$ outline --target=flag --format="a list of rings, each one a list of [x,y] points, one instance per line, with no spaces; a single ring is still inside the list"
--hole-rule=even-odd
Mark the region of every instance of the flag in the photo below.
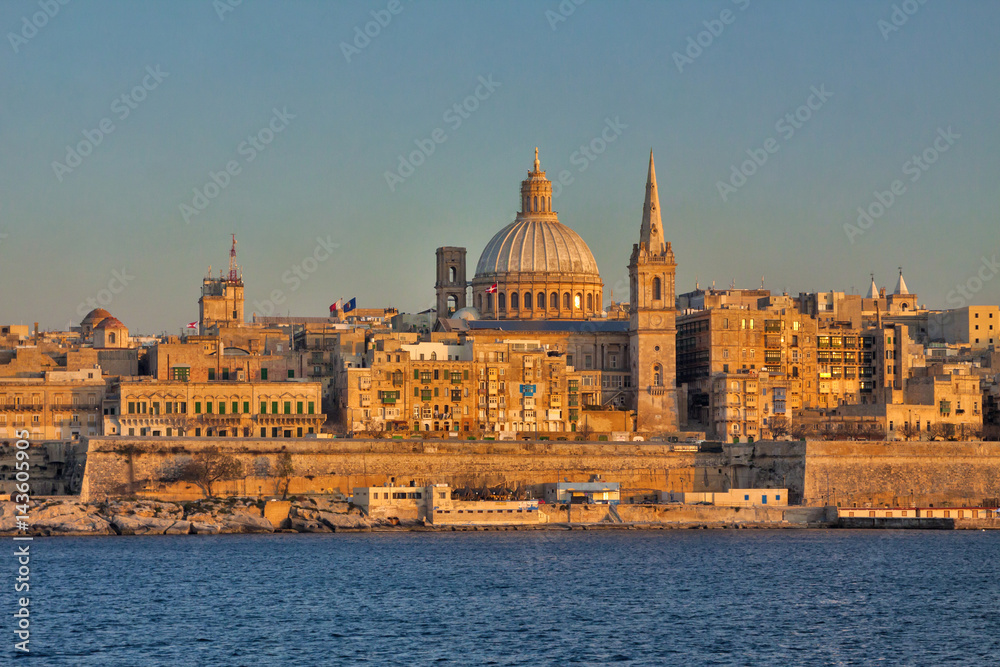
[[[498,283],[494,283],[493,285],[486,290],[487,293],[492,294],[497,292],[498,288]]]
[[[197,329],[198,327],[198,322],[196,321],[188,324],[186,328],[189,329]]]
[[[335,303],[330,306],[329,310],[331,314],[336,314],[340,308],[342,304],[343,299],[338,299]]]
[[[347,303],[343,304],[343,313],[345,314],[352,311],[356,308],[356,297],[348,301]]]

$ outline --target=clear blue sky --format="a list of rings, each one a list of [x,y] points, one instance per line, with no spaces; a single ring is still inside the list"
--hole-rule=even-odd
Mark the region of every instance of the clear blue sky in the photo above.
[[[433,303],[434,249],[444,244],[468,247],[470,275],[485,244],[517,212],[519,187],[537,145],[550,178],[566,169],[574,178],[554,202],[561,218],[587,241],[616,300],[627,298],[626,263],[640,224],[648,150],[654,149],[666,232],[677,252],[679,291],[715,282],[790,291],[866,289],[869,271],[891,289],[900,263],[910,286],[930,308],[956,305],[954,292],[1000,251],[997,196],[1000,165],[1000,4],[993,2],[731,2],[586,2],[562,18],[558,2],[405,2],[371,41],[345,58],[344,47],[390,2],[244,2],[223,15],[210,0],[151,3],[72,1],[48,19],[37,0],[9,0],[0,6],[0,264],[0,321],[54,328],[78,321],[82,303],[97,298],[136,332],[173,331],[196,318],[201,276],[228,262],[229,233],[237,233],[249,315],[278,289],[281,314],[324,315],[332,300],[357,296],[359,305],[421,310]],[[445,138],[412,174],[390,191],[385,174],[440,127]],[[881,217],[851,243],[844,228],[898,179],[904,188]],[[771,137],[774,153],[724,201],[718,184]],[[231,160],[239,171],[188,224],[181,209]],[[906,163],[950,127],[955,136],[915,182]],[[831,93],[798,128],[775,127],[822,86]],[[573,153],[600,136],[608,118],[619,123],[618,136],[592,161]],[[499,83],[465,119],[447,111],[477,91],[480,77]],[[77,166],[66,172],[67,148],[95,136],[102,124],[112,128]],[[1000,303],[1000,275],[982,282],[969,303]],[[306,260],[301,279],[292,272],[318,248],[317,237],[339,245],[327,261]],[[272,123],[283,129],[259,152],[242,143]],[[680,67],[677,59],[707,27],[720,32]],[[915,10],[891,33],[894,5]],[[295,116],[273,121],[274,109]]]

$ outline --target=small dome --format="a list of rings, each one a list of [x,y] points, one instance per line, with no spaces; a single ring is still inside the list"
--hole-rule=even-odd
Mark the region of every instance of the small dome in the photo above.
[[[100,323],[93,328],[102,330],[113,329],[125,329],[126,327],[117,319],[112,316],[108,316],[100,321]]]
[[[481,319],[479,311],[473,307],[466,307],[458,310],[450,316],[454,319],[461,319],[467,321],[475,321]]]
[[[82,324],[93,324],[107,318],[112,317],[108,311],[102,308],[98,308],[89,312],[82,321]]]

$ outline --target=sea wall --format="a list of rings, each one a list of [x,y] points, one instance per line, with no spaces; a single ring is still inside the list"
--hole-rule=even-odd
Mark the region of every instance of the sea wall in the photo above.
[[[901,506],[978,506],[1000,497],[1000,442],[889,442],[809,441],[806,445],[804,468],[805,475],[803,504],[853,506],[878,505]]]
[[[204,494],[193,484],[175,481],[178,468],[198,454],[217,447],[241,461],[245,477],[217,483],[212,492],[218,495],[276,495],[284,490],[285,480],[275,475],[282,457],[289,455],[294,473],[288,481],[288,494],[350,494],[354,487],[366,486],[446,483],[456,488],[504,485],[532,487],[563,480],[588,481],[592,475],[601,475],[605,481],[621,483],[623,495],[634,489],[665,489],[671,470],[725,466],[724,453],[679,452],[666,443],[591,443],[496,441],[289,439],[236,439],[106,437],[89,439],[86,468],[81,495],[84,502],[135,495],[171,500],[192,500]]]

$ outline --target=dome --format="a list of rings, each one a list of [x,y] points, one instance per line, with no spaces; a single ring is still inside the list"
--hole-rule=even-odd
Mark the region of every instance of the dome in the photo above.
[[[102,320],[94,328],[95,330],[118,329],[125,329],[126,327],[117,319],[110,315]]]
[[[585,319],[597,316],[602,309],[602,283],[596,261],[589,247],[577,233],[560,222],[552,206],[552,184],[541,169],[536,148],[533,168],[521,183],[520,210],[513,221],[493,236],[480,257],[472,283],[473,305],[485,319]]]
[[[83,319],[82,323],[87,324],[91,324],[102,320],[111,317],[111,313],[102,308],[98,308],[89,312]]]
[[[511,273],[572,273],[599,278],[598,266],[588,246],[576,232],[556,220],[542,220],[518,219],[497,233],[487,245],[480,258],[476,272],[477,277],[488,274]]]
[[[465,307],[454,312],[450,317],[454,319],[460,319],[468,321],[480,320],[480,315],[477,309],[473,307]]]

